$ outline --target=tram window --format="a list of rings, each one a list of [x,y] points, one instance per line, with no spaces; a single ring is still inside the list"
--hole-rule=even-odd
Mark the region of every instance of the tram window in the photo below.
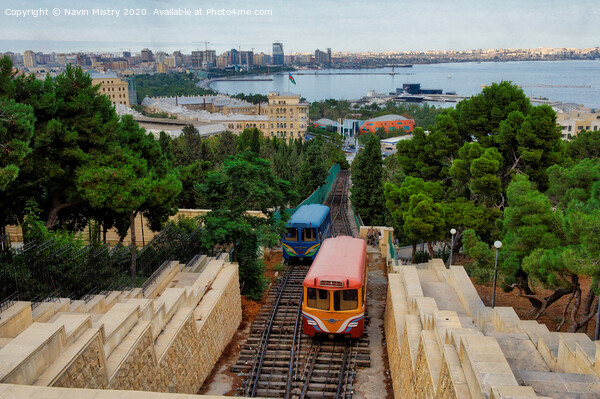
[[[317,297],[316,293],[317,289],[315,288],[307,288],[307,306],[311,308],[316,308],[317,304]]]
[[[323,310],[329,310],[330,306],[329,295],[329,291],[321,289],[311,288],[307,288],[307,306],[311,308]]]
[[[329,293],[329,291],[321,289],[318,289],[318,296],[316,309],[326,310],[329,310],[330,306]]]
[[[302,240],[305,241],[316,241],[316,229],[312,228],[306,228],[302,230]]]
[[[350,310],[354,310],[358,308],[358,290],[354,289],[349,290],[342,290],[334,292],[334,310],[339,311]]]
[[[298,233],[296,228],[287,228],[286,231],[285,236],[285,240],[288,241],[297,241],[298,239]]]

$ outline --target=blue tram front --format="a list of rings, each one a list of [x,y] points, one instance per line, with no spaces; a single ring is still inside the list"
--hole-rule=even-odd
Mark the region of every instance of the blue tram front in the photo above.
[[[282,239],[283,258],[287,260],[294,259],[314,259],[324,239],[330,236],[331,232],[331,217],[329,207],[322,205],[312,204],[299,207],[289,220],[286,227],[286,231]]]

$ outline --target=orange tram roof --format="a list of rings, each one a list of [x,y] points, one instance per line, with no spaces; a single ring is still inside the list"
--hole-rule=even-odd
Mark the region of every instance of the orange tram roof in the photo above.
[[[310,287],[337,288],[358,288],[362,286],[364,282],[364,272],[366,256],[366,243],[364,240],[346,236],[325,239],[302,285]]]

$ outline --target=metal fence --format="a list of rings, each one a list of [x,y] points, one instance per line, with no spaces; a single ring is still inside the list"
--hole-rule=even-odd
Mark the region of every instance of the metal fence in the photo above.
[[[339,164],[335,164],[335,165],[331,167],[326,178],[326,182],[322,185],[317,188],[311,195],[301,202],[298,206],[291,208],[286,209],[285,211],[288,216],[291,216],[299,207],[303,205],[316,204],[323,204],[327,199],[340,170]],[[274,216],[277,220],[281,218],[281,214],[278,210]]]
[[[353,206],[352,205],[352,209],[354,217],[355,222],[358,229],[360,232],[360,227],[365,225],[364,224],[362,220],[362,219],[359,214],[357,214]]]
[[[55,238],[42,242],[28,242],[18,249],[10,247],[0,247],[0,298],[18,297],[22,300],[33,300],[42,303],[46,298],[60,296],[74,298],[94,295],[107,290],[116,290],[131,286],[131,246],[118,245],[113,247],[104,243],[84,245],[79,241],[62,238]],[[169,225],[143,248],[136,253],[136,285],[139,286],[166,261],[176,260],[185,263],[203,251],[200,239],[201,226],[199,222],[193,231]]]
[[[392,233],[388,234],[388,246],[391,257],[394,259],[394,265],[397,266],[399,265],[398,261],[397,252],[394,244],[392,238]]]

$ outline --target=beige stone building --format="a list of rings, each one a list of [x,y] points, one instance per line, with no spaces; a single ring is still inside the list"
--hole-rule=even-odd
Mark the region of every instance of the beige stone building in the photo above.
[[[600,110],[582,106],[577,106],[572,108],[565,108],[553,107],[557,113],[557,125],[560,127],[562,139],[569,140],[577,136],[582,131],[600,131]]]
[[[246,102],[220,95],[214,96],[146,98],[142,101],[142,106],[146,112],[158,113],[164,112],[179,119],[221,123],[229,130],[236,134],[240,134],[245,128],[257,128],[261,130],[264,136],[269,138],[276,137],[284,139],[304,139],[307,129],[309,103],[300,101],[301,97],[297,94],[272,92],[268,96],[268,104],[254,105]]]
[[[129,100],[129,95],[128,84],[120,79],[120,78],[113,73],[106,73],[90,72],[90,76],[92,79],[92,85],[101,85],[99,93],[109,97],[113,105],[118,104],[130,105]]]
[[[268,96],[268,130],[264,132],[265,136],[282,138],[287,139],[304,139],[306,132],[308,120],[308,113],[309,103],[301,101],[301,96],[297,94],[281,92],[271,92]]]

